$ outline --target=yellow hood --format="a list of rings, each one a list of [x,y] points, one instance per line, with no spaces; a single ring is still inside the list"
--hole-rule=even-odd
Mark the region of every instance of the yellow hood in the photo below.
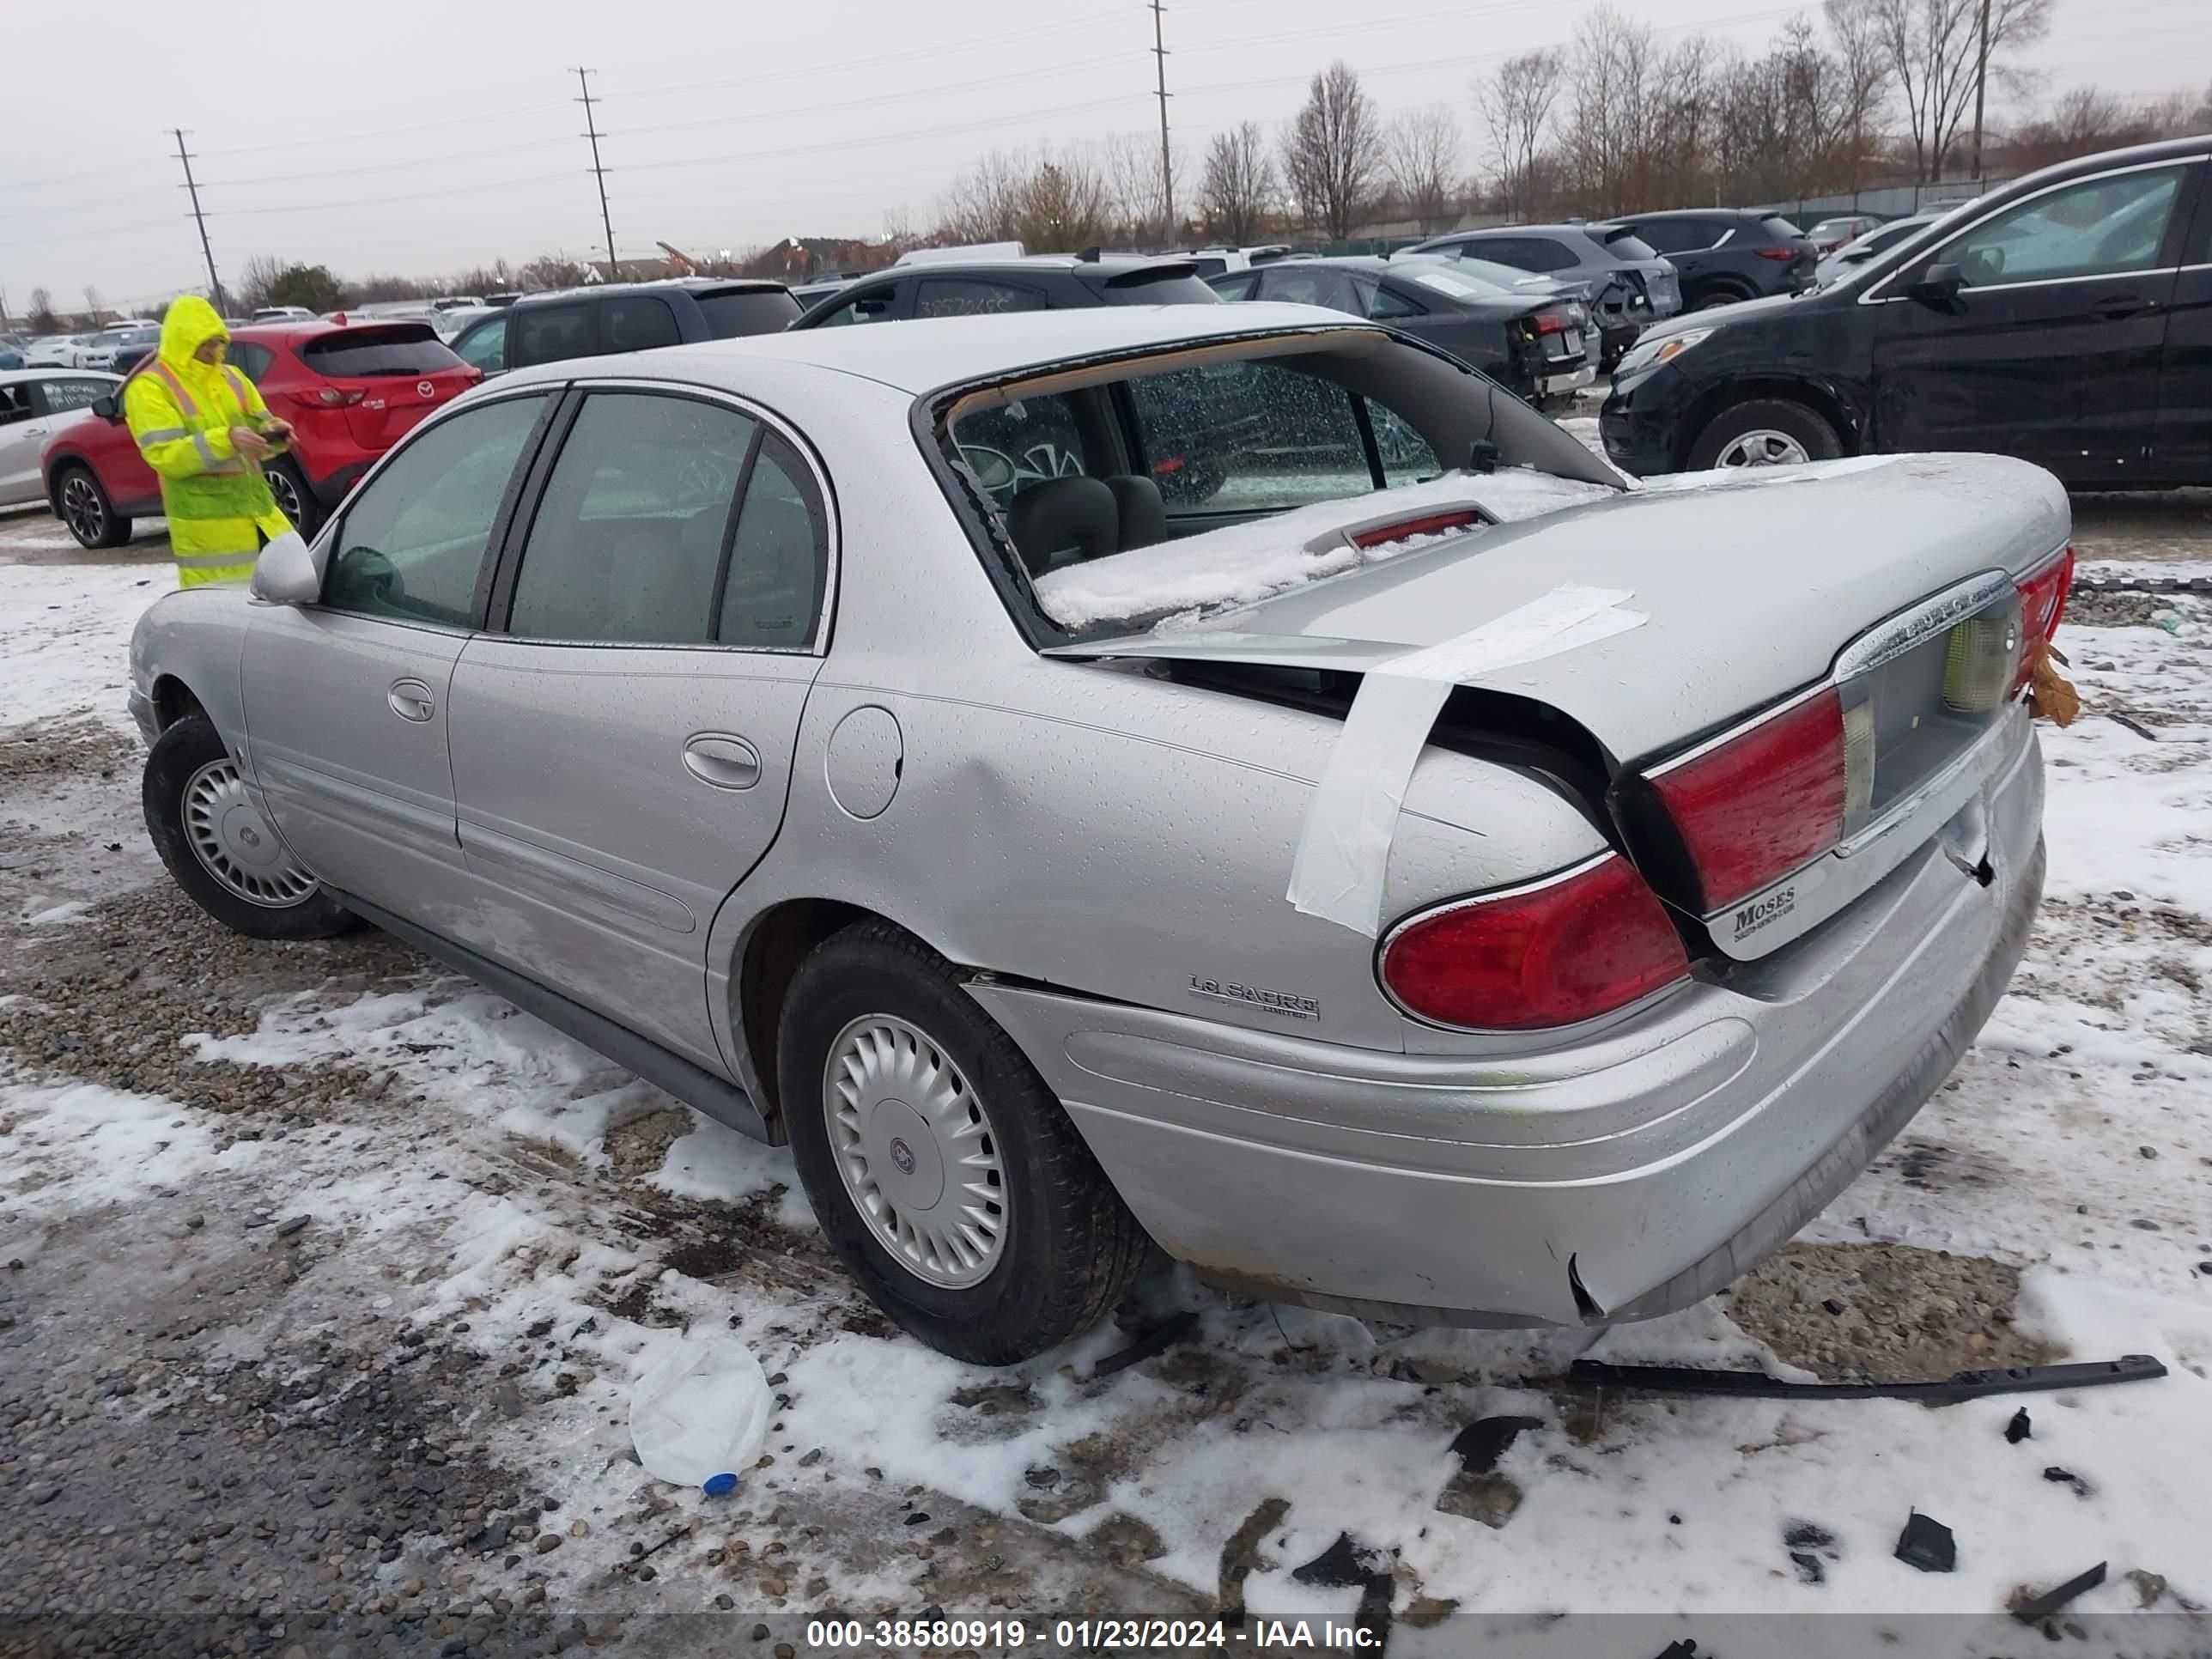
[[[209,338],[229,339],[227,327],[209,301],[197,295],[185,295],[174,300],[165,316],[157,356],[172,371],[187,377],[207,372],[206,366],[195,363],[194,354]]]

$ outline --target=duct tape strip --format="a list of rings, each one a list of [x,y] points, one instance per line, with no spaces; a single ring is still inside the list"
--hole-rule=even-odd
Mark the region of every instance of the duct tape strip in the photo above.
[[[1392,659],[1365,675],[1315,792],[1297,848],[1285,897],[1295,908],[1373,938],[1378,936],[1385,877],[1400,808],[1421,751],[1455,684],[1564,653],[1638,627],[1645,615],[1620,608],[1632,592],[1565,585],[1462,635]]]

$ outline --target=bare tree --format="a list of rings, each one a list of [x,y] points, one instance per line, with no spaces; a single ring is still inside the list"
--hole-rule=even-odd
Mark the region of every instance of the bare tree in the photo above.
[[[30,295],[31,311],[30,324],[33,332],[41,335],[50,335],[60,332],[60,321],[53,310],[51,292],[41,285],[33,289]]]
[[[1456,215],[1461,179],[1462,136],[1449,109],[1434,104],[1405,114],[1391,124],[1386,139],[1386,164],[1389,178],[1406,210],[1425,234],[1446,228]]]
[[[1500,197],[1508,211],[1523,218],[1534,212],[1534,189],[1540,150],[1565,72],[1565,55],[1555,48],[1519,53],[1498,65],[1487,80],[1476,83],[1476,106],[1490,137]]]
[[[1021,195],[1027,179],[1028,166],[1018,154],[994,150],[980,158],[939,197],[936,210],[940,235],[946,241],[955,244],[1010,240],[1017,237]]]
[[[1199,209],[1209,234],[1240,246],[1257,240],[1274,205],[1277,181],[1264,133],[1259,123],[1248,120],[1228,131],[1215,134],[1210,143],[1198,191]]]
[[[1170,222],[1170,204],[1164,193],[1166,184],[1173,183],[1176,198],[1182,199],[1183,166],[1182,152],[1170,151],[1169,173],[1164,176],[1157,136],[1124,133],[1109,136],[1101,146],[1100,156],[1117,229],[1134,244],[1167,246],[1182,240],[1182,225]]]
[[[1383,134],[1376,111],[1355,70],[1340,59],[1311,80],[1308,100],[1283,137],[1283,173],[1308,223],[1320,224],[1332,240],[1344,240],[1365,216],[1383,160]]]
[[[1041,156],[1017,192],[1015,234],[1030,252],[1076,252],[1097,244],[1108,228],[1111,214],[1111,195],[1104,177],[1093,160],[1080,151],[1072,149]]]
[[[586,266],[563,252],[540,254],[523,266],[517,276],[524,288],[532,290],[576,287],[584,284],[588,275]]]
[[[86,284],[82,291],[87,309],[87,321],[96,328],[103,322],[105,307],[98,289],[94,285]]]
[[[1923,182],[1940,178],[1948,152],[1972,106],[1982,46],[1979,21],[1983,0],[1826,0],[1826,13],[1836,34],[1863,28],[1895,85],[1914,154],[1917,174]],[[2055,0],[1986,0],[1988,72],[2000,74],[2005,53],[2040,39],[2048,30]]]
[[[258,255],[246,261],[232,287],[232,296],[243,315],[270,303],[270,293],[289,268],[290,262],[269,255]]]

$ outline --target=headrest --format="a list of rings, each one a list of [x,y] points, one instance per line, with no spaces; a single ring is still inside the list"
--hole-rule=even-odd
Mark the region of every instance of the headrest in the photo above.
[[[1104,480],[1115,501],[1118,517],[1117,550],[1123,551],[1158,544],[1168,539],[1168,525],[1162,493],[1154,480],[1137,474],[1112,475]]]
[[[1016,548],[1032,574],[1040,574],[1060,566],[1107,556],[1117,550],[1118,512],[1114,494],[1104,482],[1086,476],[1050,479],[1026,488],[1015,496],[1006,514],[1007,526]]]

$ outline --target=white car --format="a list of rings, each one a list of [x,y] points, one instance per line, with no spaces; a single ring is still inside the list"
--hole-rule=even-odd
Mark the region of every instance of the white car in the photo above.
[[[0,506],[15,506],[46,498],[40,459],[45,443],[58,428],[121,384],[114,374],[65,369],[29,368],[0,372]]]
[[[30,368],[73,368],[79,366],[82,355],[88,341],[88,336],[56,335],[36,338],[24,349],[25,367]]]
[[[111,326],[89,337],[80,349],[75,367],[106,370],[113,366],[118,351],[125,348],[158,345],[161,325],[156,322],[140,319]]]

